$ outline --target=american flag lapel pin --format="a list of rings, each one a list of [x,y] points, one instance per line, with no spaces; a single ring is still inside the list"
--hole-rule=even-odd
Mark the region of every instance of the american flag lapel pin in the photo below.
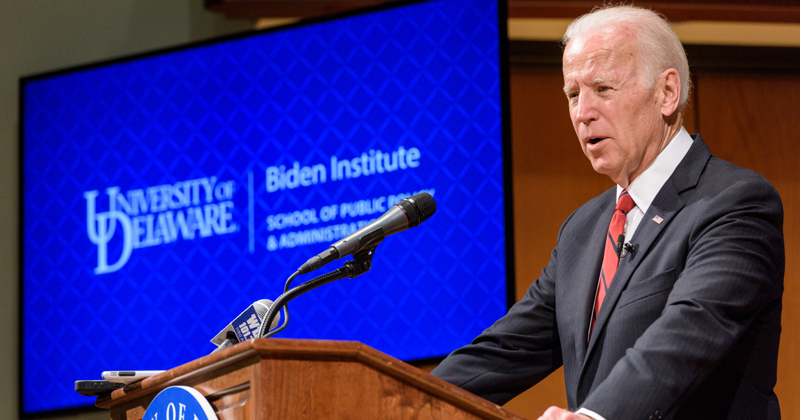
[[[658,224],[660,224],[662,223],[664,219],[661,216],[657,215],[656,215],[652,220]]]

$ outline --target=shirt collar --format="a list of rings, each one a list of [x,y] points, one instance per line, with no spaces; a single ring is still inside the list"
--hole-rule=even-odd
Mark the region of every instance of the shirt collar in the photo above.
[[[694,141],[683,126],[677,135],[674,137],[663,151],[658,155],[653,163],[646,170],[630,183],[627,190],[637,207],[645,214],[655,197],[687,153]],[[623,190],[621,186],[617,185],[617,199]]]

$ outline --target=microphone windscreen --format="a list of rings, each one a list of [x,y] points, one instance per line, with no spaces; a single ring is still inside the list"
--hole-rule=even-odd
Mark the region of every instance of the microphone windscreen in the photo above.
[[[259,321],[263,322],[267,313],[271,307],[274,301],[267,299],[261,299],[255,303],[254,308],[256,311]],[[278,312],[268,330],[272,330],[278,326],[280,319],[280,312]]]
[[[212,339],[211,342],[218,346],[224,342],[228,336],[229,332],[236,334],[238,340],[249,339],[258,334],[261,324],[273,303],[270,299],[262,299],[255,302],[246,309]],[[280,313],[279,311],[268,330],[271,330],[277,327],[280,321]]]
[[[424,192],[413,195],[397,204],[403,211],[406,214],[409,228],[415,227],[429,218],[436,212],[436,205],[435,201],[431,195],[425,192]]]

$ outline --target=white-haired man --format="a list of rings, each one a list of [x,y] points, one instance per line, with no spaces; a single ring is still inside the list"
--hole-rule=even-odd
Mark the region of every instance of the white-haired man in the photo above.
[[[453,352],[432,374],[497,403],[506,402],[563,365],[569,408],[549,408],[540,419],[780,419],[778,402],[773,390],[776,380],[784,265],[782,204],[776,191],[762,176],[713,157],[699,135],[690,136],[681,126],[690,86],[688,65],[682,46],[663,18],[648,10],[630,6],[601,8],[574,21],[564,37],[563,75],[570,116],[581,147],[596,171],[609,176],[618,186],[580,206],[563,224],[549,263],[521,301],[469,345]]]

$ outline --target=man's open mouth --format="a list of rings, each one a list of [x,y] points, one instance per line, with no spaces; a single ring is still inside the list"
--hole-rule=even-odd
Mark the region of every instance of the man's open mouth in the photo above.
[[[604,140],[604,138],[596,137],[597,138],[593,138],[589,139],[589,144],[594,145],[598,143],[603,140]]]

